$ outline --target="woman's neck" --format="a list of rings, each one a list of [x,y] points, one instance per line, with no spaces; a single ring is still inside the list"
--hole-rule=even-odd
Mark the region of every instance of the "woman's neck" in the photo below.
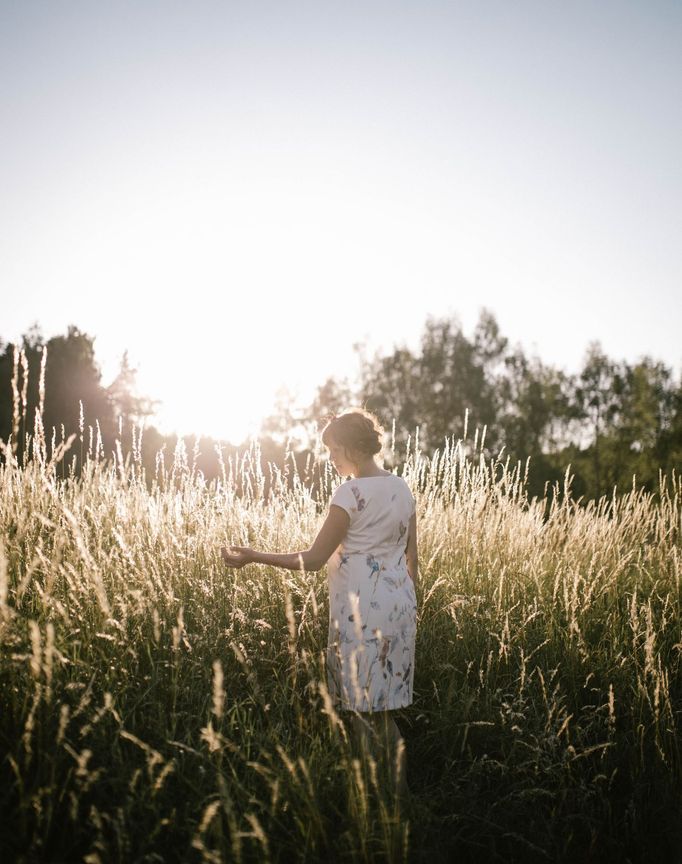
[[[357,479],[374,476],[383,476],[390,473],[380,468],[376,463],[373,458],[372,458],[357,464],[353,473],[353,476]]]

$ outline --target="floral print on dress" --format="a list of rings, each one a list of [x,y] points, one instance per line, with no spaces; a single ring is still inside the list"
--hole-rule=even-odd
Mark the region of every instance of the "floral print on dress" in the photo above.
[[[361,511],[364,509],[366,502],[364,498],[361,495],[360,491],[356,485],[352,484],[351,486],[351,490],[356,500],[357,504],[357,510]]]
[[[341,608],[346,614],[340,618],[333,618],[330,623],[327,668],[330,694],[340,707],[364,711],[389,710],[408,706],[412,702],[414,649],[416,633],[416,605],[408,601],[397,605],[391,614],[394,623],[389,623],[382,613],[381,602],[374,600],[369,603],[370,619],[379,620],[379,626],[369,627],[372,621],[363,621],[360,626],[363,637],[358,639],[355,628],[359,625],[348,603],[342,603]],[[397,628],[391,633],[385,632],[392,627]]]
[[[380,564],[372,554],[371,554],[367,556],[366,561],[367,564],[370,568],[370,575],[372,576],[380,570]]]

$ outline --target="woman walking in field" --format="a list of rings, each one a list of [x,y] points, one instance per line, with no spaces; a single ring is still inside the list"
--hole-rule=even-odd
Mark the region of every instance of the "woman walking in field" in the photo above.
[[[327,518],[309,550],[290,553],[268,553],[237,546],[223,547],[220,553],[228,566],[239,567],[249,563],[261,563],[286,569],[316,571],[328,563],[329,621],[327,656],[327,678],[330,696],[338,709],[349,711],[356,737],[380,762],[385,757],[402,798],[408,795],[404,741],[391,712],[413,703],[413,688],[417,606],[415,588],[418,572],[416,502],[404,479],[380,467],[373,458],[381,451],[383,430],[375,416],[364,409],[354,409],[332,417],[321,434],[337,472],[351,478],[340,484],[333,493]]]

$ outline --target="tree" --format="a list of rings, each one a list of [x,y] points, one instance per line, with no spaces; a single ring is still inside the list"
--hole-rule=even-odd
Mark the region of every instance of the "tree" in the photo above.
[[[308,442],[309,432],[307,412],[298,408],[296,404],[296,398],[288,387],[282,386],[277,390],[275,402],[275,411],[262,421],[260,428],[260,437],[271,438],[276,444],[283,444],[288,441],[298,447],[306,446]]]
[[[589,343],[583,368],[579,375],[575,392],[575,398],[578,416],[587,421],[592,437],[593,464],[594,472],[594,497],[600,497],[607,478],[610,486],[617,479],[612,475],[605,479],[602,449],[602,437],[614,431],[618,415],[623,411],[621,399],[624,388],[623,371],[602,352],[600,342]]]
[[[388,357],[381,357],[377,352],[372,360],[365,360],[359,396],[361,404],[377,415],[384,428],[392,428],[394,420],[396,429],[395,446],[400,455],[396,461],[401,461],[406,454],[407,438],[414,435],[416,428],[423,421],[419,414],[421,381],[418,360],[406,347],[399,347]]]
[[[155,413],[155,407],[161,401],[138,395],[136,391],[136,378],[138,369],[130,366],[128,358],[128,351],[124,350],[120,366],[120,370],[116,377],[106,390],[115,414],[121,418],[122,425],[127,429],[132,425]]]
[[[35,324],[22,341],[21,351],[25,359],[19,371],[22,394],[22,425],[18,441],[17,458],[22,461],[26,434],[33,435],[35,427],[35,416],[40,406],[39,386],[41,365],[45,351],[45,396],[42,418],[48,452],[54,439],[55,443],[75,432],[78,443],[73,450],[82,462],[84,447],[89,446],[86,439],[88,423],[94,427],[98,420],[105,447],[113,443],[114,424],[112,407],[107,394],[100,382],[101,373],[94,356],[93,338],[82,332],[74,325],[70,325],[66,335],[53,337],[45,345],[38,328]],[[12,387],[15,345],[9,344],[0,360],[0,433],[6,441],[12,431],[14,410]],[[23,392],[27,395],[24,411]]]
[[[667,455],[660,446],[668,431],[673,428],[675,409],[674,388],[671,383],[671,370],[662,363],[646,356],[633,366],[624,364],[623,385],[621,393],[621,404],[616,424],[615,440],[617,452],[622,456],[618,466],[620,484],[630,484],[633,473],[637,476],[639,481],[652,490],[658,487],[657,478],[658,467],[664,467]]]
[[[496,445],[499,434],[495,424],[497,399],[494,370],[500,363],[506,344],[491,313],[483,309],[472,342],[466,338],[456,317],[439,319],[429,315],[421,339],[421,352],[415,356],[407,347],[396,348],[388,357],[377,356],[363,367],[362,396],[370,410],[374,410],[387,423],[396,422],[396,441],[401,451],[405,446],[408,435],[414,435],[418,426],[421,449],[427,452],[443,448],[446,438],[464,438],[466,411],[480,429],[486,426],[486,447],[489,453]]]
[[[339,414],[353,405],[356,400],[347,379],[338,380],[329,376],[324,383],[320,386],[306,414],[306,420],[312,433],[319,433],[326,423],[326,418],[331,414]]]
[[[523,459],[554,447],[560,436],[561,424],[570,418],[570,383],[565,374],[545,364],[537,357],[529,359],[518,345],[504,360],[504,373],[500,375],[497,385],[499,413],[498,422],[503,432],[504,442],[509,454],[518,459]]]
[[[664,423],[655,448],[655,464],[663,469],[667,473],[675,469],[678,478],[682,475],[682,376],[679,385],[671,387],[666,399],[666,404],[669,409],[669,422]]]

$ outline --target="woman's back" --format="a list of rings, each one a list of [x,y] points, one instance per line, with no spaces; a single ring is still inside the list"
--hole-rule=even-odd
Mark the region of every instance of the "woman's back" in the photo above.
[[[353,707],[357,710],[382,710],[403,707],[411,703],[414,668],[414,639],[416,627],[416,597],[405,556],[410,518],[415,513],[415,500],[404,478],[391,474],[356,477],[341,484],[332,495],[331,504],[342,507],[351,517],[346,537],[328,563],[330,607],[330,633],[328,661],[333,682],[331,688],[334,697],[345,707]]]
[[[351,519],[347,534],[341,544],[341,549],[344,554],[370,553],[388,559],[387,563],[400,557],[406,546],[409,521],[415,511],[415,502],[409,487],[403,478],[391,473],[354,478],[343,483],[335,490],[330,503],[344,508]]]

